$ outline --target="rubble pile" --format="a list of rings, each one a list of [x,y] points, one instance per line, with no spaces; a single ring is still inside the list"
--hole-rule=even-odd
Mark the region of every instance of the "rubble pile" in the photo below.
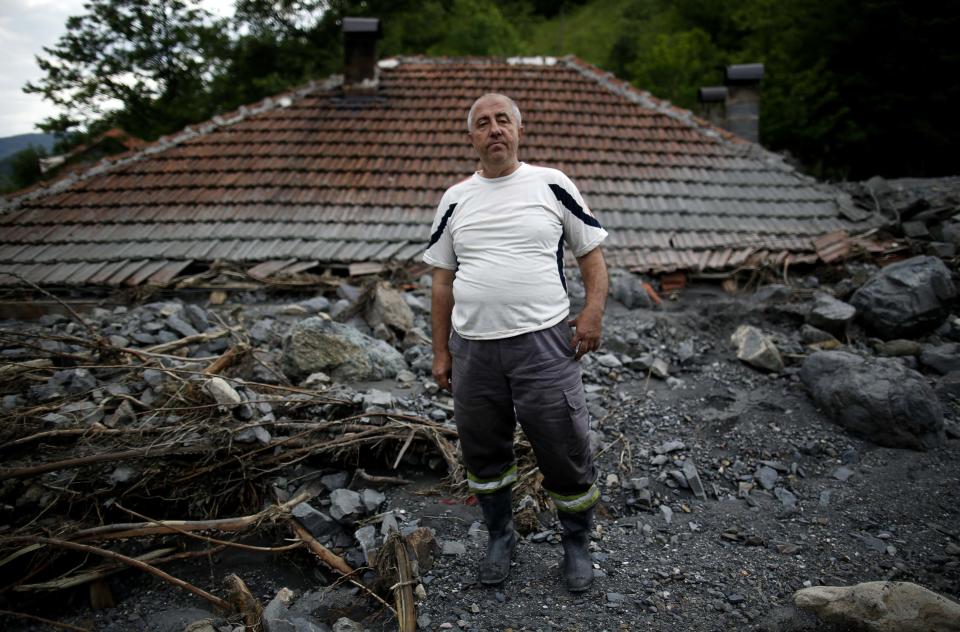
[[[147,573],[236,551],[289,558],[311,570],[303,587],[275,569],[241,571],[216,584],[209,569],[186,578],[169,570],[181,594],[206,600],[207,614],[184,607],[162,625],[148,604],[91,610],[100,630],[210,630],[512,629],[591,627],[597,629],[689,629],[824,630],[794,603],[839,620],[833,609],[856,590],[798,594],[797,590],[875,581],[910,581],[955,598],[960,569],[960,533],[956,533],[960,394],[960,330],[953,273],[943,259],[925,254],[883,267],[862,261],[741,296],[692,287],[661,300],[652,281],[617,272],[601,350],[581,360],[602,498],[591,547],[597,577],[593,592],[574,599],[557,588],[559,528],[523,433],[517,433],[520,479],[514,498],[522,539],[509,585],[487,592],[472,577],[486,535],[463,483],[451,399],[431,378],[428,276],[397,289],[379,281],[296,300],[262,292],[215,307],[171,300],[0,324],[0,391],[3,397],[0,430],[0,564],[9,586],[0,588],[0,609],[16,599],[84,586],[111,604],[106,579],[131,566]],[[942,497],[928,502],[912,485],[942,488]],[[571,297],[584,296],[576,271],[567,271]]]

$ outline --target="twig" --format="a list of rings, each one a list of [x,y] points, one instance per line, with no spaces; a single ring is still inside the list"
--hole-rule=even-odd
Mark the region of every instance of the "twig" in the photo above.
[[[411,444],[417,432],[416,428],[412,428],[406,440],[400,450],[393,464],[392,469],[397,469],[402,458]]]
[[[344,560],[325,547],[308,531],[296,521],[292,519],[290,526],[299,539],[326,564],[333,569],[345,575],[351,575],[354,571]]]
[[[400,477],[378,476],[369,474],[363,469],[357,469],[355,473],[357,476],[368,482],[376,484],[390,484],[405,485],[411,483],[411,481]]]
[[[5,540],[9,542],[18,541],[45,544],[85,553],[97,555],[108,558],[149,573],[167,582],[184,589],[206,600],[225,611],[231,611],[230,603],[185,581],[175,577],[146,563],[115,552],[84,544],[57,539],[34,536],[19,536]]]
[[[21,584],[13,587],[13,592],[49,591],[65,589],[107,577],[126,567],[122,565],[119,566],[108,566],[104,568],[95,568],[72,575],[66,575],[50,581],[33,584]],[[133,558],[139,561],[157,563],[159,559],[176,550],[174,547],[155,550]]]
[[[60,622],[29,614],[6,610],[0,610],[0,615],[5,615],[32,621],[36,621],[44,624],[63,629],[79,632],[90,632],[89,628],[84,628],[65,623]]]
[[[128,460],[148,456],[159,456],[174,453],[184,454],[210,450],[210,446],[186,446],[178,448],[167,444],[161,448],[151,446],[118,452],[97,454],[21,468],[8,468],[0,471],[0,480],[33,476],[54,471],[77,468],[86,465],[108,461],[117,461]]]
[[[189,531],[175,527],[172,524],[153,519],[126,508],[116,503],[117,508],[137,517],[147,520],[154,525],[165,526],[182,535],[199,540],[224,546],[244,550],[256,552],[267,552],[272,553],[281,552],[285,552],[302,547],[302,542],[299,542],[284,546],[278,547],[263,547],[222,540],[189,532]]]
[[[79,531],[71,536],[73,540],[102,539],[120,539],[165,533],[173,533],[185,531],[215,530],[224,531],[240,531],[260,523],[267,519],[275,519],[288,513],[296,506],[315,497],[318,491],[307,490],[298,494],[293,498],[283,503],[269,507],[261,512],[247,516],[201,521],[169,521],[107,525]]]
[[[235,362],[237,358],[249,349],[246,345],[241,344],[233,346],[228,349],[211,364],[205,368],[203,372],[210,375],[218,374]]]

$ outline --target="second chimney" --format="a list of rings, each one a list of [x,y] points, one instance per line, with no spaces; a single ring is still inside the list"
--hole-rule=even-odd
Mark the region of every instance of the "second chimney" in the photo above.
[[[345,56],[344,71],[344,93],[349,94],[359,95],[364,94],[375,94],[377,87],[377,40],[382,37],[379,19],[375,18],[364,18],[348,17],[343,19],[342,28],[344,36],[344,52]]]
[[[759,63],[749,64],[733,65],[726,67],[726,83],[728,88],[727,109],[727,129],[745,139],[755,143],[759,143],[759,125],[760,83],[764,74],[764,65]]]
[[[713,86],[709,87],[701,87],[698,91],[698,99],[700,103],[700,116],[711,123],[719,127],[726,129],[727,125],[726,116],[726,103],[728,95],[728,91],[726,87],[722,86]]]

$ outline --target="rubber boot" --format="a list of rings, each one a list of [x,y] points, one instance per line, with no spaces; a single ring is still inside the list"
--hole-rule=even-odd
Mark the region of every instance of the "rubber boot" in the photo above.
[[[591,557],[588,550],[590,529],[594,512],[592,508],[581,512],[573,513],[558,511],[558,517],[563,527],[562,542],[564,551],[563,572],[568,590],[575,593],[586,591],[591,587],[593,579],[593,566]]]
[[[517,542],[517,536],[514,527],[512,509],[512,491],[509,486],[489,494],[477,494],[489,535],[486,554],[479,566],[479,581],[486,585],[497,585],[506,580],[509,574],[512,556]]]

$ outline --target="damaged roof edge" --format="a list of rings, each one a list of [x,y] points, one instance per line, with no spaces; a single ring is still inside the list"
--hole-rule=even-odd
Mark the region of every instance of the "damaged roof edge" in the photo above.
[[[332,75],[320,83],[312,80],[306,84],[283,93],[267,97],[252,104],[242,105],[235,111],[214,116],[210,119],[185,127],[178,132],[164,136],[143,148],[133,152],[127,152],[111,157],[106,157],[91,167],[67,174],[45,186],[31,189],[19,194],[15,192],[7,197],[0,197],[0,214],[16,210],[22,202],[33,200],[61,192],[78,182],[97,176],[116,168],[133,163],[175,147],[184,142],[201,137],[219,128],[231,126],[248,118],[274,109],[288,107],[294,102],[316,92],[323,92],[335,89],[342,83],[342,75]]]

